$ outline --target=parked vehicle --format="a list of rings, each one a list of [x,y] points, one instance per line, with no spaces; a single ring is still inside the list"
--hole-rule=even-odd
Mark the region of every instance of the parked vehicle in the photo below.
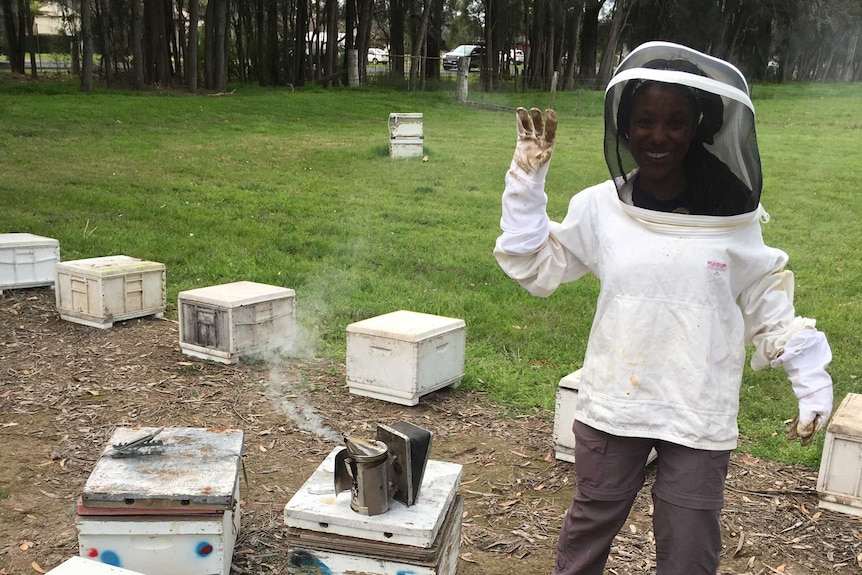
[[[517,65],[524,63],[524,54],[523,50],[518,49],[510,50],[510,59]]]
[[[484,55],[484,47],[480,45],[460,45],[454,50],[443,55],[443,70],[457,70],[459,58],[466,56],[470,56],[470,69],[479,69],[482,64],[482,59]]]
[[[389,62],[389,53],[385,50],[377,48],[369,48],[367,55],[367,59],[368,63],[375,64],[384,64]]]

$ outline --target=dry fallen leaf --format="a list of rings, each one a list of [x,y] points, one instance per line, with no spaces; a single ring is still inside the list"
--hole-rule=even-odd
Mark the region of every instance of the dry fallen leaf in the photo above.
[[[24,540],[19,543],[19,547],[22,551],[26,551],[32,547],[32,543],[26,540]]]
[[[37,562],[33,561],[32,563],[31,561],[31,567],[36,571],[40,573],[45,573],[47,572],[43,569],[41,567]]]

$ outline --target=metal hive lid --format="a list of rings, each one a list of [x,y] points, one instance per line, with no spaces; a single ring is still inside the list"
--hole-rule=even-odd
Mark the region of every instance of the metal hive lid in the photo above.
[[[155,455],[141,455],[118,458],[111,456],[115,445],[129,443],[158,430],[158,428],[117,428],[86,482],[82,495],[83,505],[90,507],[220,509],[228,509],[233,506],[237,486],[244,432],[237,429],[193,428],[174,427],[165,428],[155,437],[162,442],[163,452]]]

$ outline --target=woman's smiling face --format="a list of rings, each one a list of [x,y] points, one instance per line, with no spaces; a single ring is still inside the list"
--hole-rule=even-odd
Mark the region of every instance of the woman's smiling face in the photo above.
[[[687,184],[683,162],[696,130],[695,110],[690,95],[681,89],[665,85],[654,84],[641,89],[636,96],[633,104],[629,129],[629,149],[639,167],[639,182],[643,189],[658,199],[670,199],[683,192]]]

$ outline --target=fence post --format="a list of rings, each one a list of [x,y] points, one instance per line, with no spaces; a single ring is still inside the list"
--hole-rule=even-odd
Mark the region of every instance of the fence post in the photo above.
[[[554,109],[555,94],[557,86],[558,80],[558,72],[554,71],[552,78],[551,88],[550,89],[549,108]]]
[[[456,101],[461,102],[467,102],[468,96],[468,81],[470,57],[461,56],[458,61],[458,64],[456,80]]]

